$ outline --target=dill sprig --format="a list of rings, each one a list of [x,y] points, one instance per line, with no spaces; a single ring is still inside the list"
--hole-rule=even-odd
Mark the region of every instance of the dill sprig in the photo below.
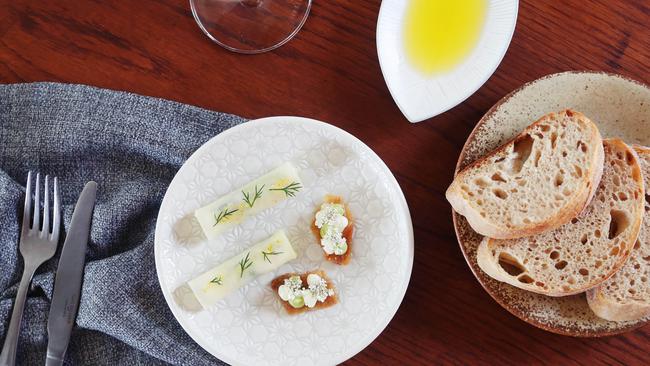
[[[217,214],[215,214],[215,224],[212,226],[215,226],[221,222],[224,219],[238,211],[238,209],[228,210],[227,206],[226,208]]]
[[[222,276],[218,276],[214,278],[210,281],[210,283],[214,283],[218,285],[222,285]]]
[[[243,201],[250,207],[252,208],[255,203],[257,199],[261,198],[263,190],[265,186],[266,185],[262,185],[259,189],[257,185],[255,185],[255,191],[254,195],[252,199],[250,193],[242,191],[242,193],[244,197]]]
[[[302,187],[298,182],[293,182],[288,185],[284,187],[280,188],[277,188],[269,189],[269,191],[283,191],[287,197],[294,197],[295,195]]]
[[[263,257],[268,263],[272,264],[271,260],[270,260],[269,256],[280,255],[278,254],[283,254],[283,252],[278,252],[271,250],[267,251],[269,252],[263,251],[262,250]]]
[[[239,263],[240,269],[240,278],[242,278],[245,270],[249,268],[253,263],[252,259],[251,261],[250,258],[250,252],[248,252],[245,257],[246,258],[242,258]]]

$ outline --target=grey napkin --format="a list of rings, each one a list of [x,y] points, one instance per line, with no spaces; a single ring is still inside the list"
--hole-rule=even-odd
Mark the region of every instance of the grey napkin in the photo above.
[[[66,365],[150,365],[157,364],[198,365],[222,363],[203,350],[184,332],[167,307],[157,280],[153,250],[156,216],[166,189],[176,172],[192,152],[211,137],[244,120],[238,117],[163,100],[84,86],[49,83],[30,84],[0,85],[0,342],[4,339],[23,266],[17,247],[25,183],[28,170],[59,176],[61,184],[64,220],[64,230],[68,230],[74,204],[86,180],[96,180],[99,188],[90,241],[86,255],[86,265],[79,313],[66,357]],[[45,359],[47,339],[46,325],[53,285],[53,275],[62,243],[55,257],[44,264],[37,273],[29,291],[20,335],[18,365],[42,365]]]

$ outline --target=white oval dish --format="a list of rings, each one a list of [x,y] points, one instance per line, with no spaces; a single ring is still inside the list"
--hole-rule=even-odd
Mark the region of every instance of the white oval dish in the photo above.
[[[383,0],[379,15],[376,37],[377,49],[382,73],[393,98],[405,117],[412,122],[418,122],[436,116],[458,105],[479,89],[495,71],[506,53],[514,32],[518,10],[518,0],[489,0],[485,23],[478,42],[471,54],[454,69],[448,73],[428,76],[415,69],[407,58],[404,47],[403,29],[409,0]]]
[[[168,189],[159,212],[155,237],[155,257],[158,276],[164,297],[176,318],[188,334],[202,347],[219,359],[234,365],[283,365],[304,364],[327,365],[340,363],[357,354],[379,335],[395,314],[404,296],[410,277],[414,254],[413,231],[408,207],[398,183],[381,159],[368,147],[352,135],[329,124],[299,117],[271,117],[236,126],[213,138],[196,151],[179,170]],[[262,175],[285,161],[291,161],[298,169],[305,187],[297,196],[246,220],[243,224],[212,241],[206,239],[192,216],[195,209]],[[200,310],[184,283],[278,230],[285,229],[299,257],[271,274],[264,275],[207,310]],[[269,285],[273,277],[289,272],[304,272],[319,268],[325,270],[337,287],[340,303],[333,307],[294,316],[287,315]],[[327,193],[342,195],[350,207],[356,224],[350,265],[339,266],[325,261],[320,247],[310,229],[315,211]]]

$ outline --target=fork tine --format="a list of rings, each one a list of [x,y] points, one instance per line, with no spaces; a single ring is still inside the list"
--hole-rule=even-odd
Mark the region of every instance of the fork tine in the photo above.
[[[34,202],[33,219],[32,229],[36,231],[40,231],[40,173],[37,173],[36,177],[35,196]]]
[[[50,214],[49,212],[50,208],[49,197],[50,199],[49,188],[49,175],[46,175],[44,185],[44,196],[43,219],[43,224],[42,229],[43,237],[47,237],[50,232]]]
[[[60,229],[61,207],[59,190],[58,185],[58,181],[57,177],[53,177],[53,193],[54,197],[53,210],[53,216],[52,235],[51,239],[55,244],[58,243]]]
[[[31,200],[32,188],[32,172],[29,170],[27,179],[26,188],[24,208],[23,221],[22,226],[23,232],[29,231],[30,226],[31,210],[31,206],[32,198]]]

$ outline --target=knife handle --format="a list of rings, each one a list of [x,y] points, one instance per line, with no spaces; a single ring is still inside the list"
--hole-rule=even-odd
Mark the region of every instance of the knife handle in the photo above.
[[[45,365],[48,366],[62,366],[63,364],[63,358],[55,356],[48,351]]]

